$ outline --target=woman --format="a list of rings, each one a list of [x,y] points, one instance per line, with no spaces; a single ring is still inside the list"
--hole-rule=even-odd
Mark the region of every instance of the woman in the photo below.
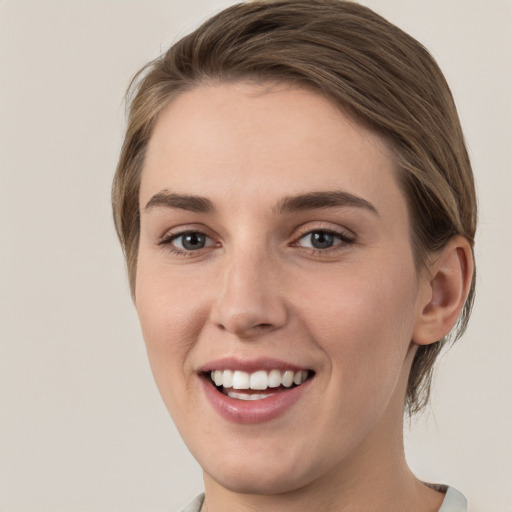
[[[433,364],[444,343],[459,336],[467,324],[474,293],[473,243],[476,225],[476,202],[472,173],[457,114],[448,86],[433,59],[419,43],[365,7],[338,0],[253,1],[227,8],[170,48],[166,54],[148,65],[135,82],[127,132],[113,185],[114,220],[127,261],[133,298],[138,312],[154,376],[165,403],[189,449],[203,468],[205,491],[185,511],[255,510],[465,511],[465,500],[456,490],[419,482],[406,465],[402,437],[403,412],[417,413],[427,402]]]

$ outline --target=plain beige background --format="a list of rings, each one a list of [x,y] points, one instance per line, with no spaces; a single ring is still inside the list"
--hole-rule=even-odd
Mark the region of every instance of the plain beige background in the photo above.
[[[234,2],[215,0],[47,0],[0,0],[0,511],[175,511],[202,488],[200,470],[184,447],[158,395],[150,373],[111,219],[109,191],[124,128],[123,92],[134,71],[213,12]],[[512,313],[512,208],[509,201],[512,190],[512,2],[508,0],[363,0],[424,43],[437,58],[452,87],[459,108],[473,162],[480,200],[480,224],[476,251],[479,273],[476,307],[468,333],[440,362],[431,408],[405,431],[410,464],[423,479],[455,485],[468,496],[473,512],[512,512],[512,351],[509,332]]]

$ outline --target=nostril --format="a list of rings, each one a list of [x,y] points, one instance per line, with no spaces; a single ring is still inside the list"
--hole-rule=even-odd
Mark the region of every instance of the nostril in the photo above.
[[[247,276],[248,269],[239,261],[235,270],[231,269],[225,277],[225,281],[219,289],[215,300],[211,307],[210,316],[211,322],[222,330],[232,333],[241,338],[248,338],[268,332],[282,327],[286,324],[288,316],[286,304],[277,287],[271,282],[270,278],[259,280]]]
[[[242,339],[246,339],[261,335],[280,327],[270,322],[257,322],[254,318],[249,315],[245,316],[240,315],[240,316],[234,316],[230,318],[225,318],[224,321],[217,321],[216,325],[220,330],[231,333]]]

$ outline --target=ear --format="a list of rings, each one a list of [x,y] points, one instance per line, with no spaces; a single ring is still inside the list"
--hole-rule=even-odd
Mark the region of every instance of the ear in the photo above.
[[[435,254],[420,278],[420,287],[418,309],[412,340],[416,345],[427,345],[437,341],[449,333],[455,324],[464,305],[472,283],[474,264],[471,247],[466,238],[458,235],[451,239],[443,249]]]

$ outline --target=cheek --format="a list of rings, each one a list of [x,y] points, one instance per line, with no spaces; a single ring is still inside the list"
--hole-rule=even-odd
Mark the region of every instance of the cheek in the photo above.
[[[371,396],[392,386],[400,373],[411,339],[414,322],[415,274],[413,265],[403,261],[401,265],[373,265],[350,266],[350,272],[340,271],[323,280],[323,286],[319,288],[317,279],[313,284],[317,292],[311,295],[298,307],[302,312],[304,325],[308,326],[311,336],[325,353],[331,365],[332,382],[347,389],[357,390],[355,394]]]
[[[173,271],[163,263],[154,260],[156,258],[146,257],[143,252],[139,257],[136,285],[136,296],[135,303],[148,350],[163,351],[171,351],[175,354],[180,354],[187,349],[189,341],[195,329],[200,329],[201,323],[201,300],[202,292],[198,282],[193,282],[188,274]]]
[[[152,371],[157,385],[164,400],[171,413],[180,397],[186,396],[192,374],[189,355],[204,323],[206,312],[201,308],[200,293],[185,282],[180,282],[179,278],[168,276],[169,272],[155,264],[150,264],[140,255],[136,286],[136,307]]]

